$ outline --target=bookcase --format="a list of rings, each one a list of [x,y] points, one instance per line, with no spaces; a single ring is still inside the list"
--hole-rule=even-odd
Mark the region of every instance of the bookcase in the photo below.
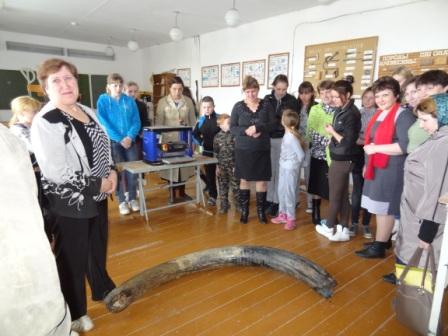
[[[154,74],[152,77],[153,86],[153,90],[152,97],[155,110],[156,109],[158,101],[169,93],[169,88],[168,84],[170,80],[171,79],[177,75],[173,73],[162,73],[160,74]]]

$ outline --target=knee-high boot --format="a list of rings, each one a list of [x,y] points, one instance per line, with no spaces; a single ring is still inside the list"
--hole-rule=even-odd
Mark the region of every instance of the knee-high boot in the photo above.
[[[312,199],[312,220],[313,224],[317,225],[320,224],[321,220],[320,211],[321,199]]]
[[[250,190],[248,189],[240,189],[239,193],[239,197],[241,209],[240,223],[245,224],[248,222],[249,210]]]
[[[267,222],[267,220],[265,212],[265,205],[267,192],[256,192],[256,205],[258,218],[260,223],[262,224],[266,224]]]

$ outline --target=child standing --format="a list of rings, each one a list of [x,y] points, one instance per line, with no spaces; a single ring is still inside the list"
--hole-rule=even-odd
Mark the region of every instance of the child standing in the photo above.
[[[228,199],[229,185],[232,190],[234,198],[234,204],[237,210],[240,210],[239,199],[239,182],[236,178],[234,173],[235,161],[235,138],[230,132],[230,116],[227,114],[223,114],[218,117],[217,121],[221,130],[214,138],[213,146],[214,154],[218,161],[218,166],[217,171],[219,187],[220,205],[219,213],[226,214],[230,207]]]
[[[213,98],[209,96],[202,97],[200,104],[201,115],[193,131],[193,137],[196,143],[203,146],[203,150],[202,155],[210,157],[213,157],[213,143],[215,135],[220,131],[217,122],[217,115],[214,109],[214,103]],[[209,194],[208,205],[211,206],[216,206],[217,191],[216,184],[216,164],[209,164],[205,166],[206,177],[205,175],[207,189]]]
[[[303,146],[303,142],[299,133],[299,117],[296,112],[289,110],[284,110],[282,118],[282,124],[285,129],[285,134],[282,140],[280,158],[280,167],[278,191],[279,199],[279,213],[277,217],[271,219],[272,223],[279,224],[284,224],[284,230],[293,230],[296,226],[295,221],[296,199],[296,188],[299,178],[301,167],[305,157]]]

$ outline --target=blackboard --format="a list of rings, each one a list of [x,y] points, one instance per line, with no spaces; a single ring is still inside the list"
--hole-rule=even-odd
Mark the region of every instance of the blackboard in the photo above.
[[[94,107],[96,110],[96,106],[99,96],[102,94],[106,92],[107,76],[108,75],[91,75],[92,96],[93,109]]]
[[[19,96],[28,95],[27,86],[27,82],[21,73],[17,70],[0,70],[0,109],[10,109],[10,104],[11,100]],[[34,97],[41,100],[43,99],[36,96]]]
[[[28,95],[27,86],[27,82],[19,70],[0,70],[0,109],[10,109],[10,101],[16,97],[23,95]],[[107,79],[107,75],[101,75],[79,74],[79,80],[78,80],[80,95],[80,102],[84,105],[91,107],[96,108],[96,103],[100,95],[105,92],[106,83]],[[43,102],[46,100],[46,97],[40,97],[33,93],[32,96],[37,99]],[[37,80],[32,84],[38,84]]]

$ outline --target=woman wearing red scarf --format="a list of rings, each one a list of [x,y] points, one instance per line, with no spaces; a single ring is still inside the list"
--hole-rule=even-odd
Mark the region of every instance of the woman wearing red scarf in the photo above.
[[[399,208],[403,185],[404,164],[406,157],[406,151],[409,139],[407,134],[410,126],[415,122],[415,118],[411,112],[401,106],[399,102],[400,86],[398,82],[391,77],[386,76],[377,80],[373,85],[373,89],[378,110],[371,119],[366,129],[364,150],[367,157],[364,176],[365,180],[361,206],[376,216],[377,228],[375,241],[369,244],[362,250],[355,252],[358,256],[366,258],[385,258],[385,248],[389,248],[389,241],[392,231],[395,217],[400,215]]]

